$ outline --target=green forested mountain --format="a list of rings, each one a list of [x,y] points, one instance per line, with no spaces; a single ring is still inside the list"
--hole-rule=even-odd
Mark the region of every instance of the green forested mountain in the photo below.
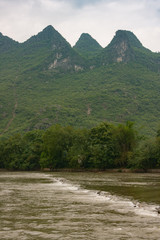
[[[30,57],[30,55],[33,59],[37,54],[37,57],[42,55],[43,52],[43,55],[42,62],[39,66],[39,70],[53,70],[60,69],[65,72],[67,70],[74,70],[81,69],[85,68],[85,62],[80,55],[75,52],[67,41],[51,26],[48,26],[41,32],[35,36],[31,37],[31,38],[22,44],[22,51]]]
[[[87,33],[83,33],[80,37],[79,39],[73,48],[79,53],[83,56],[88,57],[93,57],[103,49],[99,43],[88,34]]]
[[[14,47],[19,45],[19,43],[6,36],[2,36],[4,35],[1,33],[0,34],[0,53],[3,54],[1,53],[6,52],[11,49],[14,48]]]
[[[50,25],[41,32],[23,43],[18,43],[11,39],[0,34],[0,127],[1,137],[9,135],[17,132],[27,131],[35,129],[44,129],[56,123],[78,127],[91,127],[102,121],[106,121],[116,123],[124,122],[128,120],[133,121],[140,127],[142,132],[152,134],[156,131],[159,124],[160,113],[159,109],[160,101],[159,97],[160,79],[159,69],[160,67],[160,54],[152,52],[144,47],[132,32],[121,30],[117,31],[115,36],[109,45],[103,49],[88,35],[83,36],[79,40],[83,47],[84,53],[80,52],[76,46],[73,49],[68,42]],[[91,42],[96,44],[87,44]]]
[[[122,30],[118,30],[115,35],[113,39],[110,43],[98,56],[96,60],[96,63],[100,65],[106,65],[112,63],[118,63],[122,62],[123,63],[127,63],[132,62],[140,64],[147,68],[151,70],[159,71],[160,61],[160,54],[152,53],[149,49],[145,48],[133,33],[129,31]]]

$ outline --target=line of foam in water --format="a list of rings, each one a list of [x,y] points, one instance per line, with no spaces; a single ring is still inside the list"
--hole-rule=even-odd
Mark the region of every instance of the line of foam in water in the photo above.
[[[75,192],[79,195],[83,195],[84,198],[88,198],[93,200],[91,201],[105,202],[110,205],[110,208],[115,210],[120,213],[125,213],[125,214],[130,212],[136,214],[136,215],[156,217],[160,217],[160,216],[157,211],[158,206],[156,205],[149,204],[136,202],[124,197],[120,197],[116,195],[110,194],[112,193],[102,191],[88,190],[83,188],[79,185],[72,184],[72,183],[64,178],[54,178],[53,181],[54,186],[55,186],[64,191],[68,191]]]

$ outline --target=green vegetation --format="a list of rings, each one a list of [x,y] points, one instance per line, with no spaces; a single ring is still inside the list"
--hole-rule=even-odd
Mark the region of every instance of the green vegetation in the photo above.
[[[56,123],[65,126],[70,126],[78,128],[91,128],[104,121],[114,124],[130,121],[136,122],[136,126],[141,132],[151,136],[155,134],[158,127],[160,115],[159,107],[160,103],[159,93],[160,83],[159,63],[160,53],[154,53],[143,47],[137,38],[130,32],[121,30],[117,32],[115,37],[105,49],[101,49],[98,43],[87,34],[83,35],[83,39],[79,40],[76,46],[83,44],[79,49],[84,50],[86,55],[78,53],[78,49],[72,48],[68,42],[50,25],[40,33],[21,44],[0,34],[0,138],[8,137],[14,134],[23,134],[28,131],[39,130],[44,130]]]
[[[93,57],[97,54],[100,53],[103,48],[101,47],[99,43],[88,34],[87,33],[83,33],[80,37],[79,39],[73,48],[74,49],[80,54],[85,57],[89,58]]]
[[[15,170],[35,170],[40,168],[39,159],[40,159],[42,142],[42,132],[40,131],[31,131],[33,132],[29,132],[24,135],[17,134],[7,139],[1,141],[0,144],[0,168],[3,168]]]
[[[50,170],[67,168],[74,169],[98,169],[103,170],[111,168],[140,168],[145,170],[149,168],[156,168],[160,167],[160,139],[159,132],[157,132],[157,136],[151,140],[145,140],[139,135],[132,122],[128,122],[124,124],[115,125],[104,122],[90,129],[76,129],[70,126],[63,127],[57,124],[52,126],[45,131],[41,131],[39,130],[28,132],[22,135],[18,134],[12,136],[6,139],[0,140],[0,168],[3,168],[11,170],[37,170],[45,168],[50,168]]]

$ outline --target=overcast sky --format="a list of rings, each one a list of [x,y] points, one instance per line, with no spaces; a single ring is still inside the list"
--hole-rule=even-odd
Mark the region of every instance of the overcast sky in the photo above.
[[[154,51],[160,51],[160,0],[0,0],[0,31],[3,35],[7,35],[17,41],[22,42],[41,31],[48,25],[52,25],[56,30],[60,32],[65,39],[73,46],[82,33],[88,33],[100,43],[103,47],[107,46],[112,39],[115,33],[119,29],[130,30],[137,36],[144,46]]]

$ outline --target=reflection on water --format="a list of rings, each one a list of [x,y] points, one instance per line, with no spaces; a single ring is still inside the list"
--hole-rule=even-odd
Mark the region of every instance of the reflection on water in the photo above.
[[[155,209],[160,203],[160,175],[152,174],[122,174],[94,173],[22,173],[0,173],[0,239],[18,239],[22,240],[27,239],[55,239],[70,240],[74,239],[93,240],[93,239],[100,240],[147,239],[158,240],[160,235],[160,217]]]

